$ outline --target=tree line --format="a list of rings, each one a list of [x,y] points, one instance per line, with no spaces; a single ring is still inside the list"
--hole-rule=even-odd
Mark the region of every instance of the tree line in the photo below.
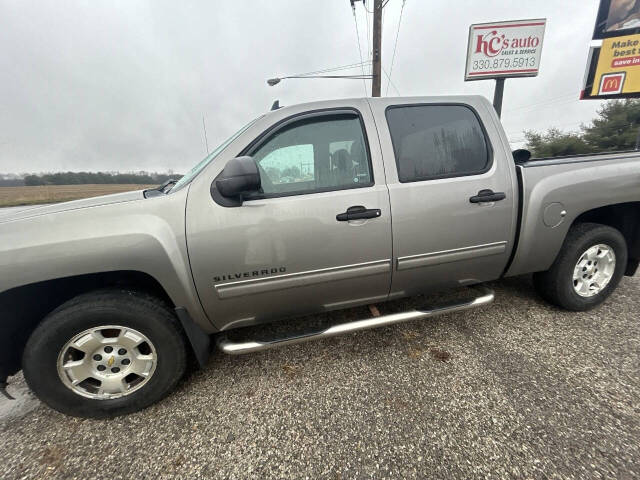
[[[540,158],[614,151],[635,150],[640,128],[640,99],[625,99],[623,100],[611,100],[603,104],[597,112],[597,117],[588,125],[583,124],[578,132],[564,132],[556,128],[550,128],[545,132],[525,131],[526,148],[532,152],[533,157]]]
[[[100,184],[160,184],[170,179],[178,179],[182,176],[169,173],[153,173],[145,172],[129,173],[107,172],[60,172],[56,173],[52,173],[32,174],[24,176],[24,186],[59,185]]]

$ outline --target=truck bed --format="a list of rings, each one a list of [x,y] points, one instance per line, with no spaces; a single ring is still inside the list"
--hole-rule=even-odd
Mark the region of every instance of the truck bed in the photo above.
[[[617,160],[631,157],[640,158],[640,151],[636,150],[626,150],[628,151],[607,152],[595,153],[587,155],[572,155],[552,157],[533,158],[526,162],[519,163],[518,165],[526,168],[571,163],[581,163],[595,161],[604,161]]]
[[[506,272],[507,276],[547,270],[553,262],[571,225],[585,212],[608,205],[627,203],[640,216],[640,151],[631,151],[529,160],[516,166],[520,192],[518,239],[513,259]]]

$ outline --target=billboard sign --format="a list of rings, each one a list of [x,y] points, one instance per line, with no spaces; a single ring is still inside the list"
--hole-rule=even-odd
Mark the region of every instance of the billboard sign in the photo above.
[[[582,99],[619,98],[640,97],[640,34],[622,37],[616,37],[604,39],[601,47],[592,48],[589,63],[585,84],[582,94]]]
[[[469,32],[468,49],[465,76],[465,81],[495,78],[524,77],[538,76],[546,23],[546,19],[538,19],[478,24],[472,25]]]
[[[593,38],[596,39],[601,39],[640,33],[640,0],[601,0]]]
[[[601,0],[593,36],[593,40],[599,40],[601,45],[592,46],[589,53],[584,83],[580,99],[604,99],[640,97],[640,0]]]

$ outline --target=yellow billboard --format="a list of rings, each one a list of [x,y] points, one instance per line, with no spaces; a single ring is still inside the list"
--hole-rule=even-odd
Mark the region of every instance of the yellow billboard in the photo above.
[[[640,90],[640,34],[603,39],[599,54],[589,97],[596,97],[639,94]]]

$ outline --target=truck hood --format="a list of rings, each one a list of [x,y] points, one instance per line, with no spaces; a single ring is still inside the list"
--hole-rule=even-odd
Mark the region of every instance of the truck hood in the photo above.
[[[133,191],[120,193],[53,204],[22,208],[18,207],[0,208],[0,223],[8,222],[72,210],[81,209],[144,199],[144,190]]]

